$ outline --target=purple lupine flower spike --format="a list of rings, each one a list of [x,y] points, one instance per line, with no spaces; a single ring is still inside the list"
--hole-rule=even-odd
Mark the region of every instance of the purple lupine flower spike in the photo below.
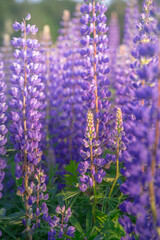
[[[4,80],[5,75],[4,72],[4,65],[2,60],[1,59],[2,56],[0,54],[0,199],[2,196],[3,185],[2,182],[4,178],[5,174],[4,170],[6,166],[6,163],[4,157],[6,153],[5,145],[7,141],[6,135],[8,131],[6,127],[6,122],[7,118],[5,113],[8,107],[7,108],[6,99],[6,89],[7,87]]]
[[[52,142],[50,138],[51,129],[53,128],[52,126],[53,122],[52,113],[52,101],[54,97],[52,94],[52,77],[55,73],[53,67],[53,55],[56,53],[53,53],[51,35],[50,31],[50,27],[46,24],[43,29],[41,44],[41,52],[43,69],[41,78],[44,85],[44,89],[45,95],[44,103],[42,111],[42,122],[44,129],[43,133],[42,134],[41,149],[42,147],[43,152],[47,152],[47,156],[43,154],[42,158],[44,167],[47,164],[49,168],[50,165],[55,163],[55,157],[54,150],[52,146]]]
[[[116,12],[112,12],[111,17],[109,24],[108,38],[109,52],[109,57],[110,61],[109,62],[110,68],[110,72],[109,74],[112,85],[113,87],[115,84],[115,77],[114,72],[116,68],[115,64],[117,55],[117,51],[120,43],[120,29],[119,24],[118,17]]]
[[[10,35],[6,33],[5,33],[3,37],[3,46],[1,47],[2,55],[2,59],[4,63],[5,80],[7,86],[7,90],[10,89],[10,83],[11,71],[10,66],[13,61],[12,50],[12,48],[10,40]],[[7,99],[8,97],[8,90],[7,92]]]
[[[89,111],[87,115],[87,122],[85,135],[85,139],[83,139],[84,147],[85,147],[85,151],[81,149],[81,154],[85,161],[84,162],[80,162],[78,166],[78,170],[80,174],[80,179],[79,177],[80,183],[79,188],[82,192],[86,191],[88,187],[95,187],[96,182],[100,184],[105,176],[107,174],[106,173],[103,169],[106,163],[105,159],[101,158],[102,151],[100,146],[101,142],[96,140],[96,134],[94,124],[93,115],[91,111]],[[90,150],[86,150],[87,148]],[[95,170],[96,167],[96,172]]]
[[[134,95],[128,106],[128,113],[132,116],[132,120],[128,126],[128,131],[132,137],[127,144],[127,150],[123,153],[124,165],[124,169],[121,170],[122,174],[126,177],[126,181],[122,184],[120,188],[123,193],[130,197],[120,205],[121,210],[128,214],[136,217],[136,221],[133,225],[127,221],[129,228],[127,228],[126,221],[127,218],[120,219],[120,223],[124,226],[127,232],[127,237],[130,233],[134,235],[134,228],[140,239],[159,239],[160,235],[159,230],[159,200],[158,196],[159,192],[159,170],[158,168],[159,156],[158,152],[160,147],[159,136],[160,127],[159,120],[160,92],[158,76],[158,72],[157,39],[155,35],[155,28],[156,22],[153,16],[150,15],[154,7],[152,0],[145,0],[143,7],[143,12],[140,17],[140,21],[138,25],[139,34],[134,38],[135,48],[131,55],[134,57],[135,61],[131,66],[132,70],[131,77],[133,81]],[[126,128],[124,124],[124,130]]]
[[[18,151],[15,156],[15,161],[16,165],[15,174],[17,179],[21,178],[23,179],[22,184],[17,190],[17,194],[23,197],[25,208],[25,220],[23,221],[25,225],[27,237],[30,239],[32,235],[32,231],[31,228],[34,229],[34,218],[32,205],[36,202],[44,199],[43,193],[46,189],[44,183],[44,178],[38,177],[41,174],[38,169],[37,166],[41,159],[42,152],[39,146],[39,142],[41,141],[41,132],[40,132],[42,125],[40,122],[41,118],[41,114],[39,110],[42,106],[44,97],[43,89],[44,89],[40,76],[41,70],[40,58],[41,56],[38,50],[39,46],[38,40],[28,38],[29,34],[35,34],[38,30],[35,25],[31,26],[25,22],[31,18],[29,13],[26,18],[21,23],[15,22],[12,27],[17,31],[20,30],[22,33],[22,37],[12,39],[12,44],[16,49],[14,53],[14,57],[15,59],[11,67],[12,71],[12,75],[10,80],[12,85],[11,89],[9,91],[11,98],[9,104],[12,109],[10,113],[11,124],[9,129],[11,134],[10,140],[13,144],[14,148]],[[35,187],[35,183],[30,181],[34,173],[35,173],[35,182],[38,186],[38,193]],[[36,217],[36,226],[38,226],[39,222]],[[38,179],[38,184],[36,181],[37,177]],[[38,208],[37,210],[37,216],[38,214]],[[39,207],[37,203],[37,208]]]
[[[82,64],[81,77],[84,79],[82,87],[84,91],[83,96],[83,100],[87,109],[88,110],[92,110],[95,119],[96,139],[101,139],[102,145],[106,147],[109,146],[110,141],[109,132],[111,132],[111,128],[110,121],[113,118],[109,112],[111,105],[108,99],[111,95],[111,93],[108,88],[110,84],[110,82],[107,77],[109,70],[109,63],[108,38],[107,36],[108,28],[106,25],[107,17],[106,19],[105,13],[107,9],[106,5],[98,2],[92,1],[85,2],[81,7],[81,14],[82,12],[81,21],[82,26],[81,29],[81,35],[82,33],[81,42],[82,48],[80,52],[82,57]]]
[[[57,217],[55,214],[52,220],[51,218],[49,221],[50,231],[48,233],[48,240],[57,239],[62,238],[64,234],[68,236],[69,237],[74,237],[75,227],[71,226],[69,226],[68,221],[72,214],[70,206],[67,210],[64,204],[61,208],[59,205],[58,205],[56,209]]]

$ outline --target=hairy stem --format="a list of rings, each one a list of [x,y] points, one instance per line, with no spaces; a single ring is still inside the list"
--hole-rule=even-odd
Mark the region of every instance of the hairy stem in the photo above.
[[[40,187],[40,176],[38,176],[38,187],[37,194],[36,207],[37,209],[39,206],[39,201]],[[36,227],[38,227],[38,217],[36,214]]]
[[[96,220],[95,215],[96,201],[96,187],[94,175],[93,176],[92,170],[94,169],[93,158],[93,148],[91,144],[90,149],[90,154],[91,158],[90,156],[91,164],[91,173],[93,184],[93,189],[94,197],[94,201],[92,207],[92,214],[93,222],[94,224]]]

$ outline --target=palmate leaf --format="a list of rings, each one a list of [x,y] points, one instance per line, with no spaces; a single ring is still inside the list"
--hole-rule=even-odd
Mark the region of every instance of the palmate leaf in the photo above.
[[[110,212],[109,213],[107,219],[103,224],[101,230],[106,238],[103,239],[113,240],[117,240],[121,239],[121,237],[125,236],[125,233],[123,228],[120,224],[118,220],[120,216],[120,211],[118,210],[114,210]]]
[[[119,204],[119,198],[117,197],[112,198],[114,197],[107,197],[105,198],[109,208],[109,211],[113,210],[117,208]]]
[[[71,160],[70,162],[65,168],[66,171],[73,174],[74,176],[75,173],[78,174],[77,170],[78,166],[78,162],[77,164],[76,161]]]
[[[75,191],[66,191],[68,192],[61,191],[63,192],[56,195],[59,196],[63,196],[63,200],[68,200],[66,199],[72,198],[77,195],[81,193],[80,192],[79,190]]]
[[[75,186],[77,184],[78,180],[78,173],[77,169],[78,167],[78,163],[74,162],[76,161],[71,160],[69,165],[66,166],[65,169],[67,172],[64,176],[64,179],[67,186],[68,188],[68,185],[73,186]]]
[[[107,219],[107,215],[103,213],[97,209],[96,210],[96,219],[98,220],[99,224],[101,224],[105,223]]]

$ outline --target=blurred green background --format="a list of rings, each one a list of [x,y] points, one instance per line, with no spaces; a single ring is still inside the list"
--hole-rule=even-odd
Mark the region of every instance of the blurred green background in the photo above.
[[[71,14],[74,10],[77,2],[82,2],[84,1],[72,0],[0,0],[0,43],[2,43],[3,35],[5,32],[13,34],[12,25],[15,20],[21,21],[22,18],[26,16],[28,12],[32,14],[31,24],[36,24],[40,31],[42,31],[44,25],[50,25],[53,42],[54,40],[55,42],[58,34],[58,30],[60,27],[60,22],[63,10],[63,9],[67,9],[71,11]],[[124,13],[126,1],[124,0],[106,0],[106,4],[108,4],[108,9],[107,14],[108,20],[112,11],[117,11],[120,23],[122,30],[123,23]]]

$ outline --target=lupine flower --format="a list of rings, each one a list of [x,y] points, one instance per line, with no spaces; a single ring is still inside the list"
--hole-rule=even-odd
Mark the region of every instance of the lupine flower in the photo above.
[[[138,1],[136,0],[130,0],[126,3],[127,5],[125,11],[124,25],[124,29],[123,44],[125,44],[128,48],[130,52],[133,48],[134,43],[133,40],[137,31],[136,25],[138,24],[139,20],[138,21],[139,15],[139,10]]]
[[[132,54],[136,59],[136,63],[130,66],[136,71],[138,81],[134,83],[135,89],[135,95],[134,100],[130,104],[131,113],[134,117],[130,130],[133,136],[132,140],[128,143],[127,148],[123,155],[124,163],[125,168],[121,171],[126,178],[126,182],[122,184],[120,188],[123,193],[129,196],[129,199],[119,207],[125,212],[136,217],[135,232],[139,235],[140,239],[159,239],[159,219],[158,215],[159,209],[159,198],[157,198],[159,190],[158,187],[158,177],[159,172],[158,167],[159,157],[158,153],[159,149],[159,105],[159,83],[157,80],[157,56],[156,51],[157,47],[156,38],[154,35],[155,20],[150,16],[150,12],[153,6],[151,0],[146,0],[143,7],[143,12],[141,16],[141,20],[138,26],[139,30],[139,35],[133,40],[137,43],[137,47]],[[128,232],[129,235],[132,232]]]
[[[48,240],[57,239],[57,238],[59,239],[63,238],[63,234],[67,235],[69,237],[74,237],[75,227],[71,226],[68,225],[69,218],[71,217],[72,213],[71,214],[71,210],[70,206],[66,211],[65,205],[64,205],[61,207],[58,205],[56,209],[57,217],[55,214],[52,220],[51,218],[49,222],[50,230],[48,233]]]
[[[120,29],[118,19],[117,13],[116,12],[112,12],[111,17],[109,24],[108,38],[109,42],[108,41],[109,49],[109,55],[110,63],[109,61],[110,67],[110,77],[112,85],[113,87],[115,84],[114,72],[116,68],[115,64],[117,55],[117,51],[120,43]]]
[[[27,24],[25,19],[20,23],[16,22],[12,25],[15,31],[21,30],[23,36],[19,38],[13,38],[12,45],[16,48],[14,56],[15,60],[11,68],[13,73],[11,77],[11,82],[12,86],[9,92],[11,96],[11,99],[9,104],[12,109],[10,116],[11,121],[10,130],[11,135],[10,139],[14,147],[17,152],[15,156],[16,169],[15,174],[17,179],[21,178],[23,179],[22,184],[18,189],[17,194],[23,196],[26,214],[25,224],[27,237],[30,237],[32,233],[31,230],[31,225],[33,217],[33,211],[32,204],[36,201],[36,197],[32,196],[34,184],[29,180],[34,173],[39,171],[36,167],[41,159],[42,152],[39,147],[39,143],[41,139],[41,135],[40,131],[42,126],[39,121],[41,117],[41,113],[38,111],[41,107],[44,96],[43,90],[44,88],[40,78],[41,68],[41,64],[39,64],[40,54],[38,50],[39,46],[40,46],[37,40],[28,38],[29,33],[35,34],[38,30],[35,25],[31,26]],[[30,19],[30,15],[27,15],[26,19]]]
[[[2,182],[4,178],[5,174],[4,170],[6,166],[6,163],[4,157],[6,153],[5,145],[7,141],[6,135],[8,131],[6,127],[6,122],[7,118],[5,112],[6,114],[7,107],[8,109],[6,102],[6,89],[7,87],[4,80],[5,75],[4,74],[4,67],[3,62],[1,59],[1,54],[0,56],[0,198],[2,198],[2,194],[3,186]]]
[[[52,130],[55,125],[55,120],[56,116],[53,113],[52,105],[52,101],[55,101],[55,91],[54,86],[57,79],[55,80],[56,71],[53,71],[56,69],[55,65],[55,53],[52,48],[52,42],[51,38],[50,27],[46,24],[43,29],[42,37],[41,42],[41,50],[40,48],[41,56],[42,70],[41,77],[41,81],[42,81],[44,85],[44,89],[45,97],[41,109],[41,115],[42,113],[41,122],[43,127],[42,138],[41,143],[40,141],[40,146],[43,152],[41,164],[43,169],[47,172],[52,164],[55,164],[56,158],[55,160],[55,155],[53,145],[52,137],[53,130]]]
[[[106,18],[105,14],[107,7],[103,4],[93,1],[86,1],[81,7],[81,14],[82,12],[81,23],[82,23],[81,32],[82,36],[81,41],[82,48],[80,52],[83,60],[83,69],[81,73],[82,78],[85,80],[83,85],[84,93],[83,100],[88,110],[92,109],[95,117],[96,125],[96,139],[101,138],[102,143],[106,146],[107,140],[109,137],[109,122],[111,115],[109,114],[110,104],[107,97],[110,97],[111,93],[108,89],[110,83],[106,76],[109,71],[108,62],[109,62],[108,53],[108,39],[106,34],[109,28],[106,25]]]
[[[70,160],[74,160],[79,159],[79,150],[78,146],[81,144],[82,138],[82,128],[84,120],[83,102],[81,98],[83,89],[82,91],[81,85],[84,83],[80,76],[81,60],[79,52],[80,43],[79,42],[80,35],[79,30],[80,24],[79,24],[81,12],[80,14],[79,4],[76,8],[75,17],[69,21],[67,26],[66,33],[67,40],[65,44],[62,57],[64,58],[63,65],[63,74],[61,98],[61,104],[59,107],[61,113],[59,115],[59,121],[61,125],[59,128],[60,133],[59,134],[58,143],[56,148],[60,152],[57,160],[61,162],[63,165],[68,164]],[[62,149],[62,144],[63,146],[63,152]]]
[[[69,37],[69,31],[70,13],[68,10],[64,10],[62,19],[61,24],[62,28],[59,31],[59,35],[56,47],[57,48],[53,50],[55,55],[53,61],[54,61],[54,65],[52,65],[53,70],[52,81],[52,90],[53,88],[52,97],[53,95],[52,102],[52,106],[51,117],[52,121],[56,127],[54,129],[50,128],[52,132],[53,137],[52,139],[55,146],[54,150],[55,152],[56,159],[56,163],[59,164],[59,169],[62,174],[64,171],[63,166],[69,161],[69,157],[67,153],[68,151],[68,141],[66,141],[66,137],[68,137],[67,131],[68,132],[69,130],[68,125],[66,128],[65,123],[67,123],[68,112],[64,109],[62,100],[64,99],[63,94],[63,88],[64,82],[63,73],[64,65],[66,62],[65,52],[68,50],[68,46],[70,38]]]
[[[11,71],[10,66],[13,60],[12,53],[12,47],[10,41],[10,35],[6,33],[5,35],[4,33],[3,40],[3,45],[1,49],[2,55],[2,59],[4,63],[5,80],[7,87],[7,91],[10,87],[10,83]],[[7,97],[8,95],[8,90],[7,92]]]
[[[82,192],[86,191],[88,187],[95,187],[96,182],[100,184],[102,181],[106,173],[105,172],[102,168],[106,163],[104,159],[101,158],[101,155],[102,151],[100,147],[101,142],[99,141],[101,140],[96,140],[96,131],[95,131],[93,115],[91,111],[89,111],[87,115],[87,122],[85,135],[85,139],[83,139],[84,146],[86,150],[81,150],[81,154],[83,158],[85,161],[84,162],[80,162],[78,166],[78,170],[80,174],[80,184],[79,188]]]
[[[116,124],[114,134],[114,139],[113,137],[114,141],[113,144],[115,145],[116,153],[116,175],[110,191],[109,194],[110,197],[112,193],[115,185],[118,179],[119,175],[119,159],[122,153],[126,148],[126,147],[122,140],[122,136],[124,135],[123,121],[122,116],[122,112],[120,108],[117,108],[116,115]]]

